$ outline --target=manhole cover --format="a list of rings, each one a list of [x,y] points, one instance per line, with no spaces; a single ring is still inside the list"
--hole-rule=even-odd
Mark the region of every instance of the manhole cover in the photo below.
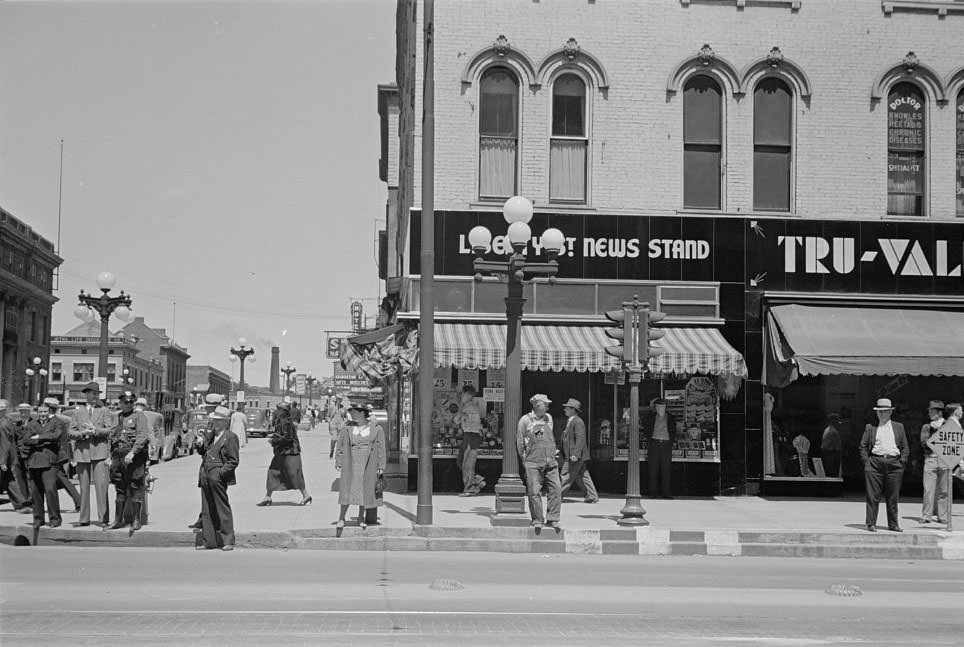
[[[862,591],[858,585],[846,584],[834,584],[825,589],[825,593],[832,596],[853,597],[862,596]]]
[[[460,582],[456,580],[448,578],[440,578],[433,581],[430,585],[430,589],[434,590],[449,591],[456,591],[464,589],[464,585]]]

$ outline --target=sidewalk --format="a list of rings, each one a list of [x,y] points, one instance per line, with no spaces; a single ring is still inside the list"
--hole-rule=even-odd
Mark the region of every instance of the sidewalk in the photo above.
[[[907,559],[964,559],[964,516],[959,505],[955,507],[955,532],[948,533],[941,524],[919,525],[920,498],[904,500],[899,507],[903,534],[881,530],[873,535],[864,529],[864,498],[817,499],[741,497],[681,498],[670,500],[641,500],[649,525],[636,528],[617,525],[625,496],[604,497],[597,504],[585,504],[578,493],[562,502],[561,531],[546,529],[539,532],[527,527],[493,527],[490,522],[495,502],[491,493],[475,497],[434,494],[432,526],[415,526],[417,494],[385,492],[384,505],[379,508],[379,524],[363,531],[351,520],[339,537],[334,524],[338,514],[337,472],[328,456],[328,430],[324,423],[312,430],[300,432],[305,476],[312,504],[300,507],[300,492],[275,492],[272,507],[254,506],[264,495],[265,474],[272,455],[267,439],[253,438],[242,451],[236,486],[229,488],[239,547],[267,547],[364,550],[480,550],[500,552],[558,552],[612,554],[683,554],[836,557],[881,557]],[[149,524],[129,538],[127,530],[106,531],[96,527],[72,528],[77,517],[67,493],[61,493],[64,526],[55,529],[30,527],[31,516],[13,512],[9,503],[0,507],[0,541],[6,543],[193,547],[194,535],[186,526],[195,521],[201,505],[197,479],[200,458],[191,455],[151,467],[157,479],[149,503]],[[879,523],[886,529],[886,514],[881,505]]]

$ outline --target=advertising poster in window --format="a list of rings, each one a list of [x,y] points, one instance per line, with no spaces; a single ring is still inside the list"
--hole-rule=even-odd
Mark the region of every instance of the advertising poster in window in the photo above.
[[[433,455],[437,457],[458,457],[465,428],[480,432],[481,441],[478,453],[479,457],[501,457],[502,439],[504,387],[489,387],[479,371],[463,369],[455,370],[456,380],[452,380],[453,371],[450,367],[435,370],[431,426],[432,430]],[[473,385],[477,393],[462,392],[463,383]]]

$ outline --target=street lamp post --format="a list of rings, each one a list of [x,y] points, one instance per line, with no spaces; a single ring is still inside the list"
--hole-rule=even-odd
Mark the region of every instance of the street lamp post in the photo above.
[[[129,321],[131,316],[131,297],[122,290],[119,295],[112,297],[108,294],[113,287],[116,279],[113,274],[105,271],[98,274],[96,280],[102,294],[98,296],[80,291],[78,304],[74,310],[74,314],[80,319],[89,323],[94,321],[95,313],[100,316],[101,325],[100,336],[98,376],[106,379],[108,372],[108,323],[110,315],[114,314],[122,321]]]
[[[305,381],[309,399],[309,408],[311,408],[313,404],[313,396],[312,392],[313,388],[313,384],[319,380],[313,374],[309,372],[306,377]]]
[[[34,404],[39,404],[40,398],[40,393],[42,389],[43,379],[48,373],[47,369],[41,367],[42,363],[42,359],[38,356],[27,362],[25,373],[27,377],[28,385],[28,401],[34,400]]]
[[[238,341],[238,348],[231,347],[229,360],[233,362],[240,360],[240,369],[239,390],[244,390],[245,386],[244,368],[246,359],[250,358],[251,363],[255,361],[253,348],[246,345],[246,339],[242,337]]]
[[[297,369],[293,366],[291,361],[289,360],[285,362],[285,364],[280,370],[285,376],[285,385],[284,394],[287,398],[290,388],[290,377]]]
[[[488,261],[482,257],[492,248],[492,234],[486,227],[478,226],[469,231],[469,242],[476,256],[473,266],[476,282],[481,282],[483,274],[499,276],[507,282],[508,294],[505,300],[507,324],[506,342],[505,425],[503,436],[503,462],[502,473],[496,487],[496,513],[492,518],[492,525],[522,525],[528,522],[521,516],[525,513],[525,489],[520,478],[516,445],[516,427],[521,414],[521,323],[524,305],[523,288],[526,282],[540,276],[547,277],[550,284],[554,284],[558,268],[557,258],[562,251],[565,240],[563,233],[555,228],[546,229],[541,236],[541,246],[549,260],[545,262],[530,262],[526,260],[526,247],[531,242],[532,234],[529,224],[533,213],[532,203],[524,197],[514,196],[504,204],[503,214],[508,226],[507,237],[512,250],[494,250],[506,254],[504,260]]]

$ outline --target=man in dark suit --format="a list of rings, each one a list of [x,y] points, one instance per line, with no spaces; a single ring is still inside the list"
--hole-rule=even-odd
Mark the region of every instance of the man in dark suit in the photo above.
[[[18,433],[21,455],[24,459],[33,498],[33,527],[38,528],[44,524],[44,501],[46,500],[49,517],[48,525],[52,528],[60,526],[62,522],[58,490],[58,472],[60,461],[59,456],[64,423],[59,419],[51,416],[47,404],[42,404],[37,407],[38,418],[34,420],[29,418],[22,420]]]
[[[673,438],[676,432],[676,419],[666,411],[666,399],[658,398],[652,401],[653,412],[645,418],[642,425],[644,434],[648,439],[648,452],[647,456],[648,470],[649,496],[653,498],[660,496],[667,499],[671,498],[671,470]]]
[[[909,447],[903,425],[891,419],[894,408],[889,398],[879,398],[874,409],[878,418],[878,425],[867,424],[858,450],[864,465],[866,493],[866,526],[868,531],[875,532],[877,521],[879,504],[881,497],[885,499],[889,529],[895,532],[903,532],[899,525],[898,508],[899,493],[905,466],[909,456]]]
[[[80,513],[78,525],[85,526],[90,525],[90,486],[93,481],[97,505],[97,521],[95,525],[107,525],[109,521],[109,508],[108,495],[110,456],[109,433],[115,422],[111,413],[100,401],[100,390],[97,382],[91,381],[82,390],[87,402],[74,410],[68,429],[69,434],[74,443],[73,456],[78,470],[80,497]]]
[[[8,412],[9,402],[5,399],[0,399],[0,492],[6,491],[14,510],[21,512],[30,512],[32,503],[23,463],[18,450],[17,437],[17,424]]]
[[[232,512],[227,492],[228,486],[236,484],[235,471],[239,462],[239,449],[240,445],[238,437],[228,429],[230,423],[231,411],[227,407],[219,406],[208,416],[212,427],[198,443],[198,450],[202,457],[202,462],[199,473],[199,485],[202,497],[202,531],[196,535],[196,546],[198,550],[220,548],[225,551],[234,550],[235,538]]]
[[[596,503],[599,498],[587,466],[590,456],[585,425],[579,414],[581,410],[581,403],[572,397],[562,406],[567,419],[567,423],[562,435],[562,442],[564,458],[561,475],[561,494],[564,495],[578,479],[585,493],[584,503]]]

